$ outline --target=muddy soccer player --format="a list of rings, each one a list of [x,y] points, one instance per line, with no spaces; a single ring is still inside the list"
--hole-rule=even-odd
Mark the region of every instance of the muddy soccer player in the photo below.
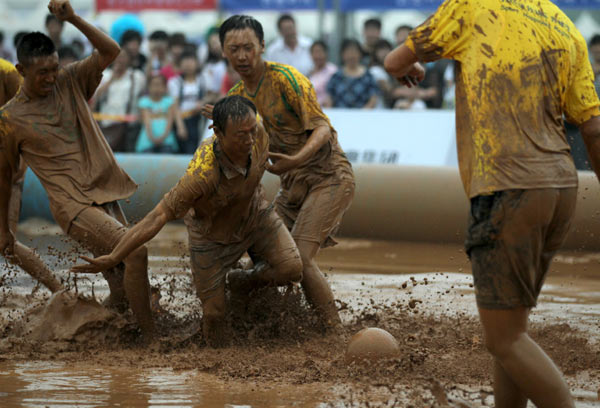
[[[269,158],[269,140],[261,124],[257,122],[256,108],[252,102],[240,96],[231,96],[223,99],[214,106],[213,114],[214,136],[202,142],[189,165],[185,174],[144,219],[126,233],[111,254],[94,259],[84,258],[91,264],[75,266],[74,271],[92,273],[112,267],[156,235],[167,222],[184,217],[188,229],[191,266],[194,284],[203,309],[202,330],[207,343],[214,347],[224,344],[224,321],[226,310],[225,284],[227,277],[237,292],[270,284],[285,285],[302,279],[302,263],[293,239],[271,204],[266,200],[261,182]],[[254,262],[254,268],[248,270],[232,269],[247,251]]]
[[[18,69],[23,79],[23,84],[15,97],[0,110],[0,134],[3,181],[10,180],[19,168],[19,158],[23,159],[40,180],[48,195],[51,210],[55,220],[67,235],[83,244],[91,252],[98,255],[109,252],[126,230],[126,221],[117,201],[131,196],[137,186],[118,165],[87,104],[101,80],[102,72],[120,52],[118,45],[109,37],[77,15],[67,0],[54,0],[49,3],[49,10],[61,20],[70,22],[88,38],[95,49],[88,58],[59,69],[57,53],[50,38],[39,32],[26,34],[17,46]],[[110,296],[107,303],[117,306],[129,304],[146,339],[152,337],[153,323],[150,308],[146,250],[142,247],[130,254],[124,261],[124,272],[121,265],[104,274],[110,288]],[[13,252],[14,238],[10,232],[8,204],[11,194],[10,185],[4,181],[0,195],[0,250]]]
[[[529,399],[538,407],[574,407],[573,399],[559,370],[547,355],[528,335],[528,315],[535,306],[552,258],[564,240],[575,210],[578,178],[567,141],[562,117],[579,126],[596,173],[600,174],[600,105],[594,87],[594,77],[588,57],[586,43],[571,21],[551,1],[447,0],[434,15],[411,33],[405,43],[387,56],[385,66],[389,73],[406,82],[423,78],[423,68],[417,63],[446,58],[456,61],[456,127],[460,175],[471,206],[466,248],[471,260],[477,305],[488,349],[494,358],[493,375],[496,408],[525,408]]]
[[[10,262],[19,266],[31,276],[49,289],[53,293],[62,289],[62,286],[38,255],[31,249],[19,242],[15,238],[20,212],[22,190],[26,169],[26,164],[22,160],[17,171],[13,175],[12,180],[3,176],[0,181],[3,185],[0,190],[5,191],[11,188],[11,196],[9,202],[1,200],[0,205],[8,205],[8,209],[0,209],[0,211],[8,211],[8,225],[9,231],[3,231],[0,235],[0,247],[8,249],[8,253],[3,253]],[[0,59],[0,107],[7,103],[18,92],[22,79],[16,68],[8,61]],[[0,154],[0,168],[4,169],[8,164],[6,159]],[[2,239],[9,239],[9,244],[2,243]]]
[[[302,285],[307,298],[313,304],[328,327],[338,329],[341,325],[331,288],[314,260],[320,248],[336,244],[332,237],[338,228],[344,213],[348,208],[354,195],[354,176],[351,166],[337,140],[337,134],[317,101],[315,92],[310,81],[293,67],[263,60],[264,46],[264,36],[261,24],[251,16],[235,15],[226,20],[220,27],[219,34],[224,56],[242,79],[231,90],[229,95],[242,95],[255,103],[270,139],[270,158],[273,163],[267,170],[280,176],[281,188],[275,200],[276,209],[295,240],[303,262],[303,276]],[[206,115],[210,117],[210,104],[205,109]]]

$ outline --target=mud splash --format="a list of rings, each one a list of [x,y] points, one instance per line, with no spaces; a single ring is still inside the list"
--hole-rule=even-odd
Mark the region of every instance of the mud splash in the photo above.
[[[18,272],[11,272],[0,292],[0,398],[0,407],[60,405],[194,406],[203,407],[252,406],[353,407],[358,406],[405,407],[456,406],[493,406],[489,375],[491,360],[485,351],[473,299],[470,276],[460,271],[469,267],[459,247],[347,240],[338,247],[323,252],[319,261],[334,289],[346,330],[340,337],[326,335],[298,288],[269,288],[247,299],[230,299],[229,309],[230,345],[216,350],[205,348],[200,330],[200,305],[193,293],[181,226],[171,226],[150,246],[151,283],[161,289],[160,310],[156,315],[162,338],[154,349],[139,348],[131,316],[104,315],[97,301],[62,295],[51,299]],[[600,407],[600,348],[597,342],[600,325],[600,283],[596,258],[591,254],[566,253],[557,264],[533,318],[533,336],[545,348],[567,376],[580,407]],[[344,354],[348,337],[365,327],[380,327],[390,332],[400,342],[400,355],[376,364],[346,364]],[[66,271],[73,257],[60,238],[45,234],[31,238],[69,256],[67,260],[45,252],[44,259],[55,264],[63,281],[71,284],[71,291],[102,299],[107,291],[101,278],[75,280]],[[43,313],[56,314],[73,319],[67,314],[80,311],[91,319],[67,329],[59,324],[48,326]],[[20,324],[29,320],[28,328],[41,327],[27,335],[17,335]],[[83,384],[79,397],[75,397],[78,383]],[[347,273],[367,270],[379,274]],[[580,273],[582,264],[589,268]]]

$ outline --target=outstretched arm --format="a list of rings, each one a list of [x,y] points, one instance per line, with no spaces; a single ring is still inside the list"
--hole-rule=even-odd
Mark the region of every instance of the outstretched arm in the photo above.
[[[75,265],[72,269],[74,272],[87,273],[98,273],[116,266],[132,252],[136,249],[152,239],[162,228],[167,222],[173,219],[173,217],[166,207],[162,201],[137,224],[132,228],[128,230],[110,254],[93,259],[85,256],[80,257],[90,264]]]
[[[48,6],[49,11],[62,21],[67,21],[75,26],[88,39],[99,54],[99,62],[103,70],[110,65],[118,55],[120,51],[119,45],[105,33],[86,21],[74,12],[69,0],[51,0]]]

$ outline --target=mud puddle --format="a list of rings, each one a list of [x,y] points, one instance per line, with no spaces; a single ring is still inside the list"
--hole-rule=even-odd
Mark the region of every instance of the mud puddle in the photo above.
[[[147,350],[127,343],[93,344],[70,341],[41,346],[12,338],[0,338],[0,407],[87,406],[276,407],[352,407],[367,406],[390,407],[437,407],[436,385],[456,407],[462,400],[475,407],[493,406],[489,373],[491,361],[484,349],[476,314],[468,262],[460,246],[351,240],[340,240],[340,246],[321,252],[318,262],[332,284],[344,322],[345,332],[341,338],[323,335],[312,323],[310,312],[305,318],[285,308],[298,305],[298,297],[277,297],[268,319],[282,321],[243,332],[246,337],[222,349],[212,350],[193,338],[183,343],[164,341],[159,350]],[[561,253],[557,257],[533,317],[533,334],[565,373],[580,407],[600,407],[600,269],[598,256],[587,253]],[[177,323],[165,326],[175,336],[198,323],[200,306],[191,287],[185,230],[181,225],[170,225],[149,245],[151,282],[160,289],[162,307]],[[74,259],[72,248],[49,225],[43,231],[34,224],[21,229],[24,243],[39,248],[41,255],[76,292],[102,299],[108,291],[101,277],[75,277],[67,272]],[[347,366],[343,355],[349,337],[363,327],[381,327],[393,334],[402,346],[398,358],[370,366]],[[24,316],[23,310],[50,297],[24,274],[1,267],[6,277],[0,291],[0,329]]]

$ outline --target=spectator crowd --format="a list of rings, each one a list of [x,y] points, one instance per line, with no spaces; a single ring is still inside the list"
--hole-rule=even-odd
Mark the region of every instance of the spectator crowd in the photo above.
[[[207,124],[200,111],[204,104],[218,102],[239,79],[237,73],[229,67],[221,52],[217,26],[208,29],[202,41],[196,43],[180,32],[153,31],[145,40],[139,28],[111,31],[123,51],[106,72],[96,93],[90,102],[100,126],[114,151],[124,152],[171,153],[192,154],[201,140]],[[373,17],[363,23],[362,42],[352,38],[343,39],[340,49],[339,65],[333,64],[327,43],[322,40],[314,41],[300,34],[294,18],[289,14],[282,14],[277,21],[278,38],[265,48],[265,59],[293,66],[312,81],[319,103],[324,107],[359,109],[454,109],[454,64],[447,59],[426,65],[427,73],[425,80],[417,86],[409,88],[402,85],[384,70],[383,61],[391,50],[405,41],[412,27],[403,24],[396,28],[393,43],[382,37],[382,21]],[[88,45],[78,39],[66,44],[62,38],[63,23],[49,14],[45,22],[45,30],[57,47],[60,64],[65,65],[79,60],[91,52]],[[589,40],[590,56],[596,77],[596,87],[600,89],[600,34]],[[0,58],[15,62],[14,56],[4,45],[4,35],[0,31]],[[24,33],[20,32],[13,37],[14,48]],[[146,56],[141,49],[148,49]]]

